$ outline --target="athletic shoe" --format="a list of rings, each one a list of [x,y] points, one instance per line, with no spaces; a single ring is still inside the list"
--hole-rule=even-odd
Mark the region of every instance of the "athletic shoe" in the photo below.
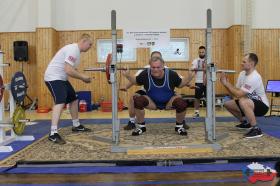
[[[146,129],[145,125],[140,125],[142,126],[139,126],[136,128],[135,129],[132,133],[132,136],[138,136],[144,133],[145,131],[146,133]]]
[[[263,134],[260,128],[253,127],[248,133],[243,136],[248,139],[262,137],[263,135]]]
[[[49,135],[48,139],[53,142],[58,144],[62,145],[66,143],[66,141],[62,139],[60,135],[57,133],[52,134],[54,135]]]
[[[188,124],[187,126],[184,119],[182,123],[177,123],[176,121],[175,131],[180,135],[187,135],[186,127],[187,128],[189,128]]]
[[[75,132],[91,132],[91,129],[87,128],[82,125],[77,126],[79,127],[72,127],[72,131]]]
[[[243,129],[250,129],[253,127],[250,125],[251,124],[245,121],[235,126],[236,128]]]
[[[175,127],[175,131],[180,135],[185,136],[187,135],[187,132],[185,128],[181,127]]]
[[[193,119],[199,118],[200,117],[199,113],[195,112],[193,116]]]
[[[136,128],[136,127],[135,123],[134,123],[130,121],[129,121],[127,125],[125,127],[124,125],[124,130],[131,130]]]

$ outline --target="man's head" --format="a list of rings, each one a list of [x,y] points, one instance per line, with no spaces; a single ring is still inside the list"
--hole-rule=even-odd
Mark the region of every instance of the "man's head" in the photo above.
[[[204,46],[200,46],[199,49],[198,54],[199,52],[199,58],[204,59],[205,57],[206,52],[206,48]]]
[[[154,51],[152,52],[150,57],[151,57],[149,61],[149,64],[151,64],[151,59],[155,57],[161,58],[164,64],[164,59],[163,61],[161,52],[157,51]]]
[[[157,51],[154,51],[152,52],[150,57],[153,58],[154,57],[158,57],[162,58],[162,56],[161,52]]]
[[[91,48],[92,44],[92,40],[89,34],[82,34],[78,43],[79,48],[81,52],[86,52]]]
[[[150,63],[151,75],[156,78],[162,78],[164,74],[164,62],[162,58],[160,57],[152,57],[150,61]]]
[[[256,66],[258,62],[258,58],[256,54],[252,53],[249,53],[245,55],[242,61],[242,70],[243,70],[247,71],[252,69],[256,67],[254,66]]]

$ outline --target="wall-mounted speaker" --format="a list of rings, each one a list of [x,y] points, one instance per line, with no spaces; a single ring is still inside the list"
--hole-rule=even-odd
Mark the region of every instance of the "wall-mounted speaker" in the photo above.
[[[13,45],[14,49],[14,60],[17,61],[28,61],[28,42],[26,41],[14,41]]]

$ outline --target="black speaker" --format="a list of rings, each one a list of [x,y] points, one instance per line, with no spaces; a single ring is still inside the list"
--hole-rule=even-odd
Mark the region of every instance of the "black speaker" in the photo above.
[[[14,60],[17,61],[28,61],[28,42],[26,41],[14,41],[13,45],[14,49]]]

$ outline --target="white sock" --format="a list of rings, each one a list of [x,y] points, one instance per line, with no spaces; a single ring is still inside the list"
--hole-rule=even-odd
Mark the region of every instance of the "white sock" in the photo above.
[[[53,134],[57,133],[57,126],[51,126],[51,135],[55,135]]]
[[[135,123],[135,117],[131,118],[129,118],[129,121],[133,123]]]
[[[199,110],[194,110],[196,111],[194,112],[199,114]]]
[[[81,126],[80,125],[79,119],[74,119],[76,120],[72,120],[74,128],[75,127]]]

